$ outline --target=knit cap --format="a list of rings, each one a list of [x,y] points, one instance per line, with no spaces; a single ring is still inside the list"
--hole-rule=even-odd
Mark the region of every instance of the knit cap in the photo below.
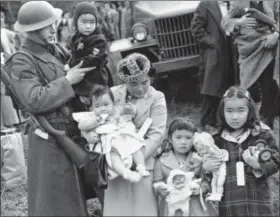
[[[139,53],[132,53],[123,59],[119,61],[117,68],[117,74],[120,79],[125,82],[134,82],[136,81],[144,75],[148,74],[151,68],[151,64],[147,57]]]
[[[74,11],[73,21],[76,28],[77,28],[77,21],[79,17],[83,14],[93,14],[95,16],[97,23],[98,21],[98,12],[96,8],[93,3],[88,2],[84,1],[86,2],[81,2],[76,5]]]

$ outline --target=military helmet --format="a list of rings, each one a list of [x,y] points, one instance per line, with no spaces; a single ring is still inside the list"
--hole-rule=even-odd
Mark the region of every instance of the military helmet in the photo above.
[[[14,26],[14,30],[21,32],[28,32],[38,30],[52,24],[60,18],[62,14],[62,10],[58,8],[54,8],[51,4],[45,1],[30,1],[24,4],[23,4],[18,13],[18,19]]]

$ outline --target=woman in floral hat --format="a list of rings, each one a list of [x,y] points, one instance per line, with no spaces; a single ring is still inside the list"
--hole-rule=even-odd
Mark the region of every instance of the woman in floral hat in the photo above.
[[[121,60],[118,65],[117,71],[119,78],[125,83],[111,88],[115,99],[115,103],[117,107],[122,107],[127,103],[131,103],[135,104],[137,109],[136,116],[133,121],[138,129],[141,127],[147,118],[151,118],[153,121],[145,137],[145,146],[142,150],[145,158],[145,163],[146,169],[152,174],[136,183],[132,183],[120,177],[109,181],[108,189],[105,192],[104,211],[103,216],[157,216],[157,209],[156,198],[152,189],[152,184],[154,161],[153,157],[156,153],[156,151],[161,144],[165,134],[167,118],[167,113],[166,102],[164,94],[154,89],[151,85],[153,78],[155,75],[155,70],[146,56],[138,53],[134,53]]]

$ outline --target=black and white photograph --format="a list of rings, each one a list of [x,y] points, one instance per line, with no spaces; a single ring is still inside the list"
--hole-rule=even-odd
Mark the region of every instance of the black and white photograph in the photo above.
[[[247,0],[221,1],[213,0],[189,1],[151,1],[31,0],[1,0],[1,72],[0,76],[1,88],[1,216],[77,216],[97,217],[116,216],[211,216],[216,217],[239,216],[279,216],[279,182],[280,159],[279,152],[280,90],[279,55],[280,45],[279,36],[280,0],[251,1]]]

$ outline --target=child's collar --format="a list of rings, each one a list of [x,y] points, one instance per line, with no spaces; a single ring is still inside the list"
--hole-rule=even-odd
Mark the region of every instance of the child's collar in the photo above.
[[[221,137],[226,140],[232,142],[240,144],[246,140],[249,136],[251,133],[251,129],[249,129],[240,133],[238,136],[233,136],[233,134],[227,130],[225,128],[222,132]]]
[[[258,135],[258,134],[264,130],[270,130],[270,128],[262,122],[258,123],[253,129],[247,129],[247,130],[242,132],[236,137],[232,135],[232,133],[225,129],[222,132],[221,137],[226,140],[232,142],[234,142],[240,144],[246,140],[249,136],[251,133],[254,136]]]

